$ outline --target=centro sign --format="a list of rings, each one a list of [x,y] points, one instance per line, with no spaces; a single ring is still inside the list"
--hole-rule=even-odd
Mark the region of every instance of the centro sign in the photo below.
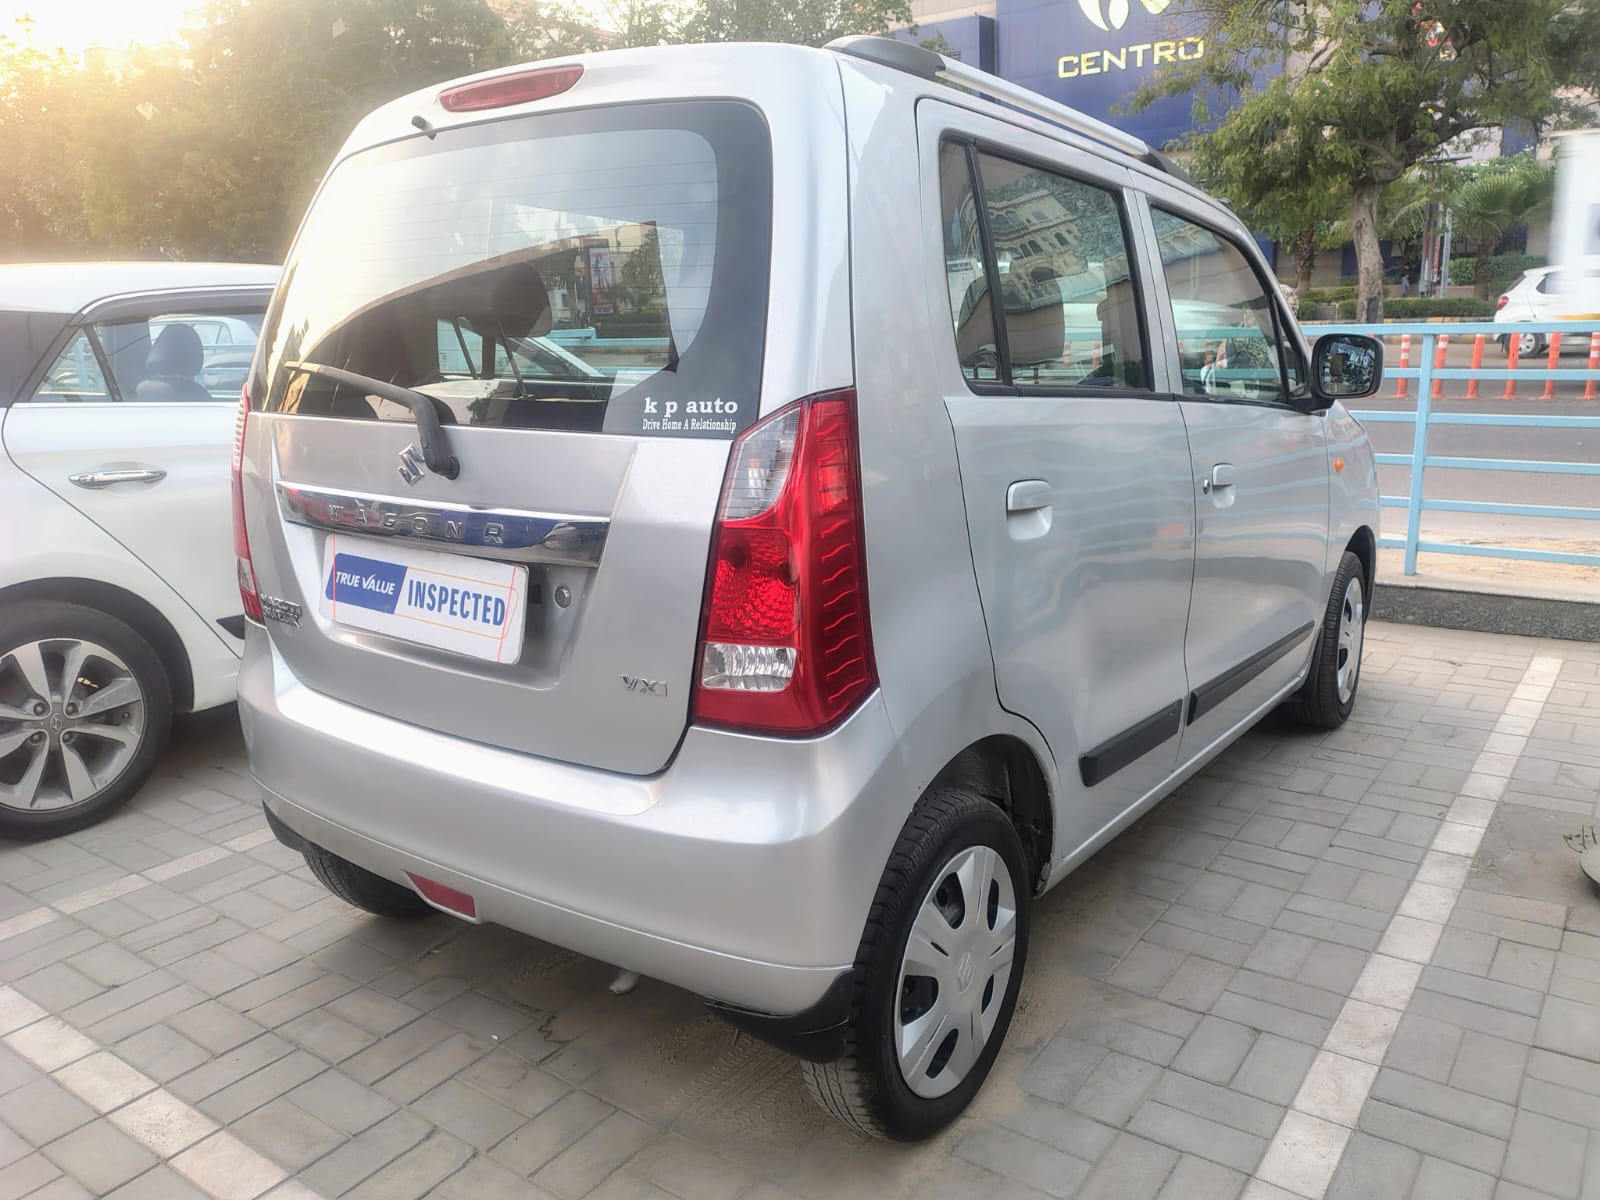
[[[1142,70],[1176,62],[1198,60],[1204,56],[1205,43],[1202,37],[1189,36],[1175,39],[1160,39],[1062,55],[1057,59],[1057,76],[1061,79],[1072,79],[1130,69]],[[1078,5],[1089,22],[1102,32],[1111,33],[1122,30],[1130,16],[1130,0],[1077,0]],[[1170,7],[1172,0],[1138,0],[1151,16],[1159,16]]]

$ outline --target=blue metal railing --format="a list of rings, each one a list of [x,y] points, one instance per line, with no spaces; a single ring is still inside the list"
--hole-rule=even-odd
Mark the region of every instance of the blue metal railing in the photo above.
[[[1420,346],[1416,367],[1385,366],[1385,379],[1415,380],[1416,412],[1359,410],[1353,414],[1365,423],[1410,423],[1415,427],[1410,454],[1380,453],[1375,456],[1380,465],[1410,466],[1410,488],[1407,497],[1382,496],[1383,506],[1407,510],[1405,537],[1381,537],[1379,545],[1404,549],[1404,574],[1415,575],[1418,551],[1423,552],[1600,566],[1600,554],[1421,540],[1420,525],[1423,512],[1479,513],[1545,519],[1600,520],[1600,508],[1429,498],[1424,485],[1428,468],[1600,477],[1600,463],[1538,461],[1429,455],[1427,438],[1432,427],[1446,425],[1600,430],[1600,416],[1531,415],[1512,413],[1436,413],[1432,409],[1434,381],[1600,382],[1600,370],[1565,368],[1440,368],[1435,365],[1440,335],[1474,340],[1481,334],[1489,341],[1533,332],[1544,337],[1559,333],[1567,347],[1589,351],[1594,326],[1582,322],[1478,323],[1307,324],[1303,327],[1311,339],[1330,331],[1365,334],[1395,341],[1408,334],[1414,349]]]

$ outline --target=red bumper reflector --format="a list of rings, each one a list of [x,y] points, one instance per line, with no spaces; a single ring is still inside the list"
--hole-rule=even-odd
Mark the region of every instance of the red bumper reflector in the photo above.
[[[476,907],[474,898],[469,894],[407,871],[408,877],[420,893],[429,901],[435,905],[468,918],[476,919]]]

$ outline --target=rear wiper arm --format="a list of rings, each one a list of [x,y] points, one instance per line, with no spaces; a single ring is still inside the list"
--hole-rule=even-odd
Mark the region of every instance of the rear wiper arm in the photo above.
[[[317,376],[345,386],[363,388],[367,392],[404,405],[410,409],[416,421],[423,458],[429,470],[448,479],[459,477],[460,467],[457,457],[447,453],[442,426],[439,420],[434,399],[425,393],[368,376],[321,364],[301,361],[285,364],[288,370]]]

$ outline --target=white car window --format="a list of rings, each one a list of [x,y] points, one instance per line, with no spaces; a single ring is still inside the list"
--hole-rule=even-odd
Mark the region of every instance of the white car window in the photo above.
[[[88,334],[80,329],[58,356],[33,394],[32,399],[37,402],[104,402],[110,399],[102,368]]]
[[[96,324],[76,333],[33,394],[33,401],[110,401],[156,403],[189,402],[235,402],[244,384],[263,316],[258,310],[228,314],[168,314]],[[112,386],[108,387],[104,367],[109,366]]]

